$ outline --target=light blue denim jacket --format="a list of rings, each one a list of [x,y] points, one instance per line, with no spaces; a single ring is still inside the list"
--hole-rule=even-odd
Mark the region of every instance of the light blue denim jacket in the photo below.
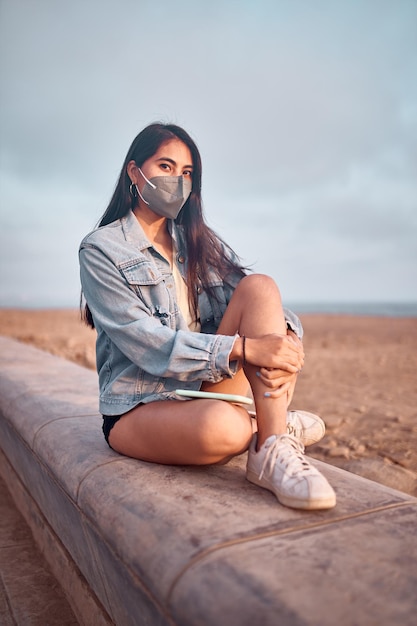
[[[234,289],[241,278],[237,275],[231,278],[232,286],[225,284],[213,270],[211,280],[219,301],[213,300],[203,290],[199,295],[199,309],[202,333],[190,332],[177,304],[174,281],[169,262],[150,244],[134,214],[130,211],[127,216],[95,230],[84,238],[80,246],[80,273],[83,292],[93,317],[97,333],[96,351],[100,393],[100,412],[106,415],[123,414],[139,404],[163,399],[178,398],[174,393],[177,388],[198,390],[203,381],[217,382],[236,373],[237,363],[229,363],[229,357],[236,337],[215,334]],[[184,278],[187,270],[186,248],[181,227],[169,220],[169,225],[176,250],[175,261]],[[295,314],[285,309],[287,323],[301,339],[303,333],[301,323]]]

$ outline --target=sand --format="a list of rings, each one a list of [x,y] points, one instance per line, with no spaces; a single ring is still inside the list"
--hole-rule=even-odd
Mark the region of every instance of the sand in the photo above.
[[[345,315],[300,315],[305,331],[306,364],[299,378],[292,406],[320,414],[326,422],[327,431],[324,440],[308,449],[308,455],[411,494],[417,496],[417,319],[349,316]],[[0,334],[12,337],[90,368],[95,366],[95,333],[80,322],[78,310],[22,310],[0,309]]]

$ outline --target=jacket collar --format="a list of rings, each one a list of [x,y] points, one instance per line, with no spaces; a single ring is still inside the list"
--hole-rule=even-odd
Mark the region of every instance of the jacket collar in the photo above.
[[[121,225],[126,241],[138,247],[141,251],[153,247],[145,234],[141,225],[132,210],[130,210],[127,215],[121,218]],[[182,239],[179,233],[179,228],[172,219],[168,219],[168,228],[174,243],[174,249],[178,250],[182,248],[181,243],[180,243]]]

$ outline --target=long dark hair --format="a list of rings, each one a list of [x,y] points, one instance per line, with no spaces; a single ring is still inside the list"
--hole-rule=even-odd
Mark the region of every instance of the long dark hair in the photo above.
[[[182,226],[187,247],[188,265],[188,273],[187,280],[190,304],[195,315],[198,304],[198,288],[205,290],[211,298],[216,296],[209,279],[209,268],[213,269],[226,284],[232,275],[244,276],[245,272],[242,266],[230,258],[227,252],[231,252],[230,247],[205,223],[201,197],[201,187],[202,167],[200,153],[195,143],[186,131],[177,125],[170,124],[154,123],[142,130],[133,141],[128,151],[112,198],[98,225],[105,226],[128,214],[137,205],[137,199],[130,192],[131,181],[127,172],[128,163],[133,160],[139,168],[146,160],[153,156],[163,144],[173,139],[178,139],[184,143],[191,152],[193,168],[191,194],[175,221]],[[94,322],[87,303],[81,318],[94,329]]]

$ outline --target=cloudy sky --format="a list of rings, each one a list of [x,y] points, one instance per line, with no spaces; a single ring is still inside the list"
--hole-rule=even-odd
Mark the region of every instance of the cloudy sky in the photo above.
[[[197,142],[203,157],[203,195],[207,220],[254,270],[274,275],[287,302],[364,301],[417,301],[417,0],[183,0],[179,3],[163,0],[0,0],[0,211],[0,306],[77,306],[79,291],[77,248],[80,240],[97,223],[109,199],[132,138],[148,123],[159,120],[183,125]]]

